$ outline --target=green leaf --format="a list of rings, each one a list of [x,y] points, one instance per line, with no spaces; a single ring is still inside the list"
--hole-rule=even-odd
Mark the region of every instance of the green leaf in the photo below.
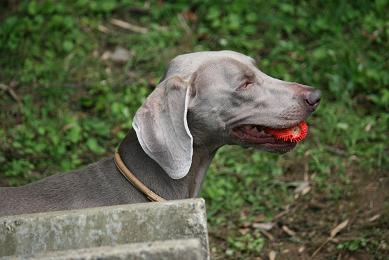
[[[88,139],[88,140],[86,144],[89,149],[93,152],[97,154],[101,154],[105,152],[105,150],[100,146],[95,138],[92,138]]]
[[[73,49],[74,45],[72,41],[67,40],[63,42],[63,48],[65,52],[69,52]]]

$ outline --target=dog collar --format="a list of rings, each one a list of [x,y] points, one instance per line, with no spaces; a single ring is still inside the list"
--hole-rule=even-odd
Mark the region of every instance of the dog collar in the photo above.
[[[162,202],[167,201],[167,200],[161,197],[151,190],[140,181],[125,165],[120,156],[118,152],[116,151],[114,155],[114,160],[115,164],[118,169],[122,174],[132,185],[146,196],[150,201],[155,202]]]

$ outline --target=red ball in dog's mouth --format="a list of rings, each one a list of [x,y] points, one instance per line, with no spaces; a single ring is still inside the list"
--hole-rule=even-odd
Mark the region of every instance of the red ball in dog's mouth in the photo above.
[[[272,152],[283,153],[289,151],[295,147],[298,142],[303,140],[306,138],[308,131],[308,126],[306,122],[302,121],[296,125],[286,128],[272,128],[259,125],[254,125],[250,124],[240,125],[232,129],[231,136],[244,146],[251,146],[261,148],[268,151]]]
[[[298,142],[303,140],[306,138],[308,131],[308,126],[306,122],[302,121],[298,125],[288,128],[278,129],[268,128],[264,128],[265,132],[271,134],[274,138],[287,142]]]

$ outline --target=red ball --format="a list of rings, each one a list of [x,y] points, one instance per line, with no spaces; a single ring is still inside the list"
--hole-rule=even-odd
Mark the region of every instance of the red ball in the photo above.
[[[279,139],[288,142],[298,142],[303,140],[306,138],[308,131],[308,126],[306,122],[303,121],[296,126],[288,128],[280,129],[276,129],[268,128],[264,131],[271,134],[277,139]]]

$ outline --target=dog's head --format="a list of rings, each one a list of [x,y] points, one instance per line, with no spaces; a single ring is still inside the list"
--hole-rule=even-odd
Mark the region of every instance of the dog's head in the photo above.
[[[181,55],[172,60],[164,78],[136,113],[133,124],[139,141],[145,152],[153,159],[168,173],[171,178],[178,179],[184,177],[188,172],[191,166],[193,151],[193,145],[201,145],[213,150],[225,144],[237,144],[256,148],[268,151],[282,153],[291,150],[296,143],[278,140],[264,130],[268,128],[275,129],[292,127],[305,120],[318,106],[320,99],[320,91],[307,86],[296,83],[282,81],[266,75],[257,68],[253,59],[242,54],[230,51],[219,51],[217,52],[200,52]]]

